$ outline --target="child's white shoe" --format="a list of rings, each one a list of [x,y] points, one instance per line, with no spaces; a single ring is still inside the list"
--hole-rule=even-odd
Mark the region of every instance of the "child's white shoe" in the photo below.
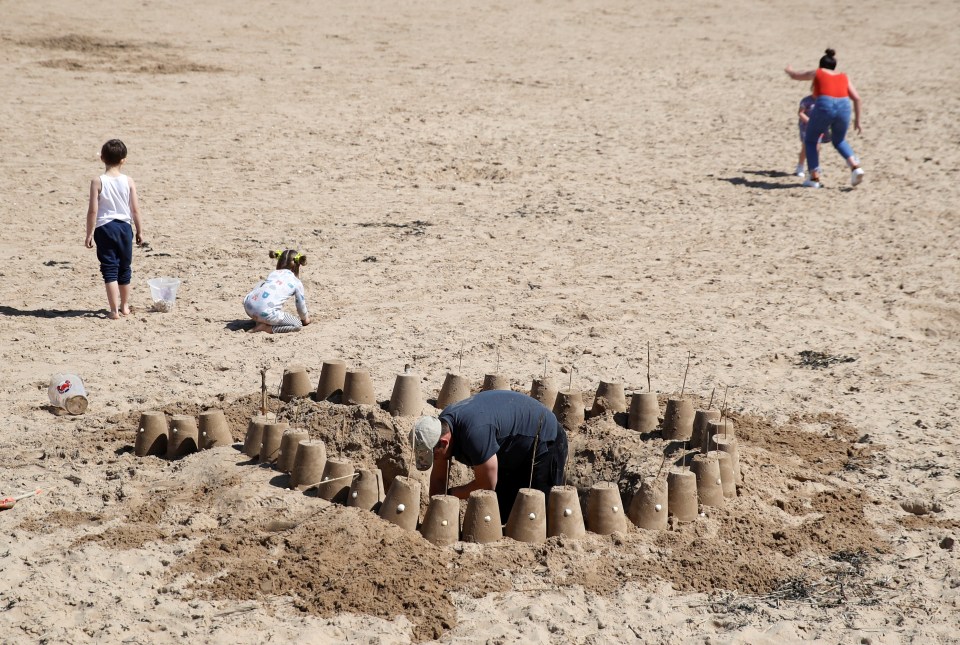
[[[800,178],[806,177],[805,176],[805,168],[804,164],[798,164],[796,167],[794,175]]]
[[[864,177],[864,170],[861,168],[857,168],[852,171],[851,176],[851,185],[855,187],[859,185],[863,181]]]
[[[812,179],[806,179],[802,184],[803,187],[812,188],[819,188],[822,186],[819,182]]]

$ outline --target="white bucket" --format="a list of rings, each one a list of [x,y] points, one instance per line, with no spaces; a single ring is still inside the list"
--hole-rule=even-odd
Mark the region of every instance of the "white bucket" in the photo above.
[[[175,303],[177,290],[180,285],[180,279],[169,277],[159,277],[147,280],[151,290],[151,295],[154,301],[153,308],[154,311],[168,312],[173,310]]]
[[[82,381],[78,375],[72,374],[55,374],[51,378],[48,390],[49,403],[58,408],[63,409],[72,414],[77,415],[82,414],[86,411],[88,403],[86,398],[87,392]]]

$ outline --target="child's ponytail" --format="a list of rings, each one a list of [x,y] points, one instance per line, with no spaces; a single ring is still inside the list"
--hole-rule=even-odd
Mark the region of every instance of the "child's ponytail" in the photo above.
[[[293,249],[288,249],[284,250],[273,250],[269,251],[269,257],[277,259],[276,270],[289,270],[299,277],[299,267],[305,265],[307,257],[305,254],[302,254]]]

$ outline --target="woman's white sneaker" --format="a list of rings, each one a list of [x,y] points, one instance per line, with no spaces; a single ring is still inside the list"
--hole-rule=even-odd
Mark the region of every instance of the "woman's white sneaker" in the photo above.
[[[819,182],[812,179],[806,179],[802,184],[803,187],[812,188],[820,188],[821,186]]]
[[[857,168],[852,171],[851,176],[851,185],[855,187],[863,181],[864,177],[864,170],[861,168]]]
[[[796,167],[794,174],[798,177],[801,178],[805,177],[805,166],[802,164],[798,164]]]

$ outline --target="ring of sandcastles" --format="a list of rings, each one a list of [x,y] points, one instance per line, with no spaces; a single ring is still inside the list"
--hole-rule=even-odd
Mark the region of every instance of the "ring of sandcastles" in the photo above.
[[[313,492],[324,500],[375,512],[382,519],[420,535],[436,545],[450,545],[458,541],[488,543],[506,536],[522,542],[537,543],[557,535],[580,539],[587,531],[603,535],[626,531],[628,520],[641,529],[666,530],[671,516],[677,522],[696,521],[702,507],[723,507],[726,500],[737,496],[737,484],[742,481],[738,445],[732,422],[715,409],[695,410],[690,398],[668,398],[661,424],[659,402],[655,392],[632,393],[629,407],[622,383],[600,381],[591,409],[591,416],[628,413],[627,428],[645,434],[660,428],[664,440],[689,443],[696,453],[688,459],[685,450],[680,465],[643,480],[628,509],[623,508],[621,493],[615,482],[596,482],[588,492],[584,519],[577,488],[567,485],[552,487],[547,500],[541,490],[521,488],[504,527],[494,490],[478,490],[470,494],[461,525],[460,499],[447,495],[433,495],[420,522],[421,483],[415,479],[397,475],[386,492],[380,469],[356,469],[350,460],[327,456],[323,440],[311,440],[308,431],[290,427],[289,422],[256,415],[249,420],[242,451],[248,457],[290,475],[290,489]],[[134,448],[136,456],[156,455],[176,458],[200,450],[233,444],[233,437],[222,409],[207,409],[197,417],[173,414],[169,422],[162,411],[142,411]],[[348,369],[343,360],[324,361],[315,391],[305,366],[292,364],[284,370],[279,395],[282,402],[312,396],[315,401],[328,400],[338,394],[342,405],[377,405],[372,381],[366,369]],[[567,432],[574,432],[587,418],[581,391],[559,390],[550,379],[534,379],[529,395],[551,409]],[[387,409],[395,418],[419,416],[426,402],[418,374],[398,373]],[[436,399],[439,410],[471,395],[470,382],[460,374],[448,373]],[[481,389],[511,389],[507,379],[497,374],[486,374]]]

